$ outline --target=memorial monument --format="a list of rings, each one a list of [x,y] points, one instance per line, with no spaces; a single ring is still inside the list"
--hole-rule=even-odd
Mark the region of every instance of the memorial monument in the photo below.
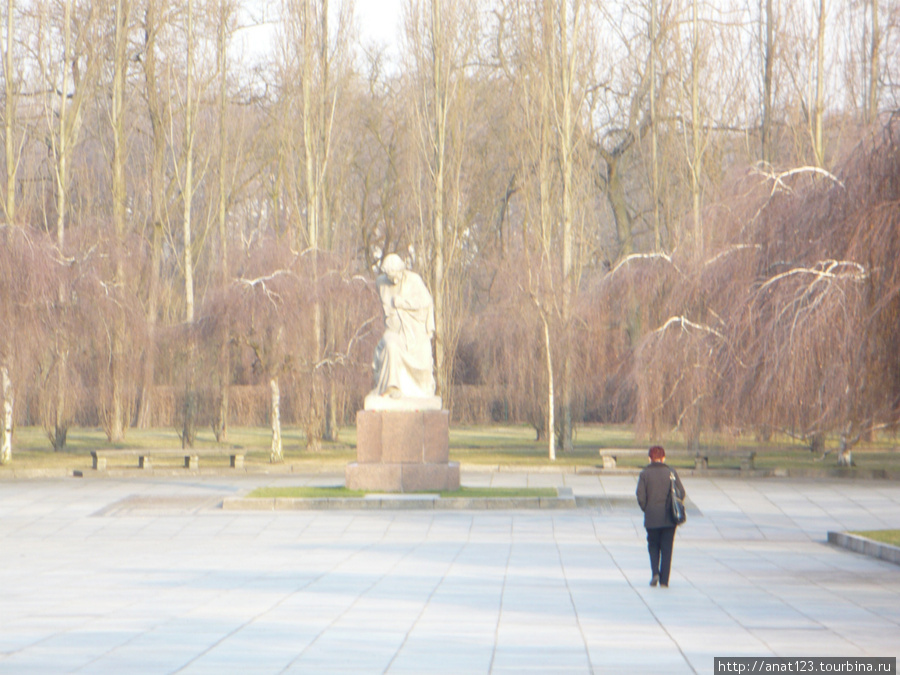
[[[385,331],[376,348],[373,360],[374,388],[365,398],[364,409],[357,413],[357,461],[346,467],[346,485],[348,489],[388,492],[406,492],[456,490],[459,486],[459,464],[449,461],[449,412],[442,409],[442,399],[435,395],[434,365],[431,344],[435,329],[433,299],[421,277],[407,268],[399,256],[390,253],[383,261],[376,285],[384,316]]]

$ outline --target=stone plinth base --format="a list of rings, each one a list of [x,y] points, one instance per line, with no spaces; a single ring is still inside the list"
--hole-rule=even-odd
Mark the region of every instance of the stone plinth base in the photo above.
[[[394,398],[390,396],[380,395],[373,393],[369,393],[364,400],[364,410],[369,411],[423,411],[427,410],[438,411],[442,411],[442,398],[438,396],[424,397],[404,397]]]
[[[441,465],[435,464],[426,465],[404,464],[367,464],[351,463],[346,467],[345,476],[347,489],[377,492],[427,492],[454,491],[459,489],[460,482],[459,465],[457,461]]]
[[[459,464],[449,462],[449,412],[444,410],[402,411],[380,411],[365,410],[357,412],[357,462],[347,465],[345,476],[347,489],[386,492],[448,491],[459,489]]]

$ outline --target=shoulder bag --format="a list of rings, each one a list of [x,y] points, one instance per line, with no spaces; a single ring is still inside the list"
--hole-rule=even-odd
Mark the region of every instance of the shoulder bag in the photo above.
[[[677,497],[675,473],[670,470],[670,489],[668,499],[668,504],[671,517],[676,525],[680,525],[686,522],[686,511],[683,500]]]

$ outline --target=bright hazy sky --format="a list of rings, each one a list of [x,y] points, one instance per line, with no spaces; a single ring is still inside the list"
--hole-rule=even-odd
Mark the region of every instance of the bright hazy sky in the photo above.
[[[360,31],[360,40],[363,45],[375,43],[386,47],[388,58],[395,61],[398,57],[398,40],[403,3],[407,0],[355,0],[356,21]],[[239,32],[236,36],[236,47],[240,53],[252,55],[261,54],[271,49],[272,22],[277,15],[279,0],[250,0],[245,7],[258,19],[263,18],[263,25],[253,25],[255,20],[247,20],[251,27]],[[336,4],[332,4],[333,12]]]
[[[400,0],[356,0],[356,12],[363,41],[373,40],[381,44],[391,45],[389,51],[396,53],[396,46],[399,30],[402,4]]]

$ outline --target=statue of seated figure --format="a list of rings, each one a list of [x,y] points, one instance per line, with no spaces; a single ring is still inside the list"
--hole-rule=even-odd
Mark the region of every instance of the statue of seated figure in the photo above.
[[[435,330],[433,299],[420,276],[407,269],[402,259],[397,254],[388,254],[381,264],[382,274],[377,277],[376,286],[384,314],[385,331],[375,350],[373,364],[375,387],[365,399],[365,410],[384,410],[441,409],[441,398],[435,396],[434,366],[431,341]]]

